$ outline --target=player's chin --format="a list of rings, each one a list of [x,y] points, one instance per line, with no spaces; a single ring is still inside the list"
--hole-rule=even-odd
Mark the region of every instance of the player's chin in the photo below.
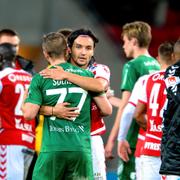
[[[87,65],[87,62],[83,60],[79,60],[81,61],[78,61],[78,65],[80,66],[84,66]]]

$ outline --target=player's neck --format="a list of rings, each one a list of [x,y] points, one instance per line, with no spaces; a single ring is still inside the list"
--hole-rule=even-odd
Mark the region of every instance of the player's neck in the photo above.
[[[141,55],[150,56],[149,52],[148,52],[147,48],[138,48],[138,49],[134,51],[134,58],[136,58]]]
[[[160,70],[164,70],[168,68],[166,67],[170,67],[166,65],[161,65],[161,66]]]
[[[67,62],[66,61],[65,59],[54,59],[50,61],[50,64],[53,66],[63,63]]]

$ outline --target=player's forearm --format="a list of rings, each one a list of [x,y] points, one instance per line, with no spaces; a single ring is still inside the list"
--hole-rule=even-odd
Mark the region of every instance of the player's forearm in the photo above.
[[[146,115],[138,115],[140,116],[135,115],[134,117],[136,120],[136,121],[139,125],[139,126],[145,130],[146,130],[147,126],[147,122],[145,116]]]
[[[116,116],[114,124],[109,136],[108,141],[115,142],[116,141],[119,129],[119,126],[121,114],[121,109],[119,108]]]
[[[26,120],[31,120],[35,118],[38,113],[40,106],[36,104],[34,104],[27,102],[28,103],[24,103],[22,108],[23,112],[23,115]]]
[[[53,114],[53,110],[54,110],[52,106],[41,106],[39,113],[42,115],[51,116]]]
[[[65,79],[73,83],[74,84],[76,84],[84,89],[95,92],[101,92],[105,91],[107,87],[106,88],[106,84],[98,80],[98,79],[87,77],[82,76],[67,72],[66,73]]]
[[[124,112],[123,110],[122,114],[119,127],[118,137],[118,141],[123,140],[125,140],[130,127],[133,120],[134,110],[135,112],[135,106],[131,105],[133,104],[128,103],[124,109]]]
[[[136,120],[136,121],[140,126],[141,127],[145,130],[146,130],[147,123],[146,116],[147,108],[146,104],[143,103],[139,101],[137,104],[134,115],[134,117]]]
[[[96,103],[96,104],[100,110],[101,115],[104,116],[108,116],[112,114],[112,106],[106,96],[106,94],[101,94],[103,95],[97,96],[93,98]]]
[[[113,106],[118,108],[120,103],[121,103],[121,99],[114,96],[110,96],[108,99]]]

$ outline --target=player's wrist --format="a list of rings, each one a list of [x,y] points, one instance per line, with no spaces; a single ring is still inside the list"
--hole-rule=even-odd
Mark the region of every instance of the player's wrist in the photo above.
[[[51,110],[52,110],[52,116],[57,116],[57,110],[56,106],[53,106]]]
[[[71,73],[64,71],[63,74],[63,79],[69,80],[71,76]]]
[[[117,140],[118,142],[123,141],[126,139],[123,137],[118,137]]]

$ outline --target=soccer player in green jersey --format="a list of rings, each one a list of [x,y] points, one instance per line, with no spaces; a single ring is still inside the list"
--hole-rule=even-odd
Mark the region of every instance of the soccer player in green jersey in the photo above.
[[[104,65],[95,63],[94,60],[92,64],[92,62],[96,43],[98,42],[96,36],[88,29],[79,29],[72,32],[68,38],[68,41],[70,57],[69,61],[73,64],[79,67],[90,70],[95,74],[95,79],[88,80],[87,78],[83,81],[84,77],[78,77],[73,74],[63,70],[58,67],[55,69],[46,69],[41,72],[41,76],[42,75],[47,78],[52,78],[58,80],[62,80],[65,76],[65,79],[79,85],[88,90],[92,90],[93,91],[97,89],[95,85],[99,83],[104,84],[104,87],[107,87],[109,83],[110,72],[108,67]],[[99,96],[95,97],[96,105],[92,101],[91,110],[91,143],[93,164],[94,180],[99,178],[105,180],[106,178],[106,173],[104,151],[104,147],[103,142],[101,136],[105,131],[105,126],[103,120],[101,116],[108,115],[108,111],[112,109],[107,107],[111,104],[109,103],[104,93],[104,95]],[[62,104],[59,104],[53,108],[54,114],[59,117],[65,116],[72,117],[68,112],[62,113],[66,108],[62,107]],[[41,107],[41,114],[43,108],[43,114],[51,113],[51,107]],[[97,104],[97,97],[101,102]],[[92,80],[98,83],[93,84]],[[70,112],[73,113],[75,112]]]
[[[79,179],[77,180],[86,179],[93,179],[91,154],[90,137],[90,104],[91,96],[87,91],[72,83],[66,80],[55,80],[43,78],[40,74],[36,74],[33,78],[29,88],[28,95],[22,107],[24,113],[24,117],[28,120],[32,119],[37,115],[41,105],[55,106],[58,103],[69,102],[71,107],[78,107],[78,109],[81,113],[71,121],[68,121],[62,118],[61,119],[53,116],[53,108],[50,116],[45,116],[43,131],[42,147],[33,172],[33,180],[42,180]],[[65,70],[82,76],[93,77],[92,73],[86,70],[74,66],[66,62],[67,45],[64,36],[60,33],[50,33],[44,37],[42,45],[44,56],[51,65],[61,66]]]
[[[119,106],[115,121],[107,142],[105,149],[106,157],[108,158],[112,157],[112,150],[114,146],[115,140],[117,139],[118,129],[119,131],[120,118],[124,108],[126,105],[130,96],[135,83],[140,76],[147,74],[160,69],[160,67],[156,59],[150,56],[148,52],[148,48],[151,41],[151,28],[147,23],[139,21],[134,22],[125,24],[122,30],[122,38],[124,42],[123,47],[125,53],[128,58],[134,58],[129,61],[124,65],[122,73],[121,84],[122,98],[121,103]],[[121,148],[122,156],[127,157],[125,162],[120,159],[118,171],[119,180],[126,180],[135,179],[135,161],[134,154],[137,137],[139,127],[134,120],[127,135],[126,140],[125,140],[118,143],[118,148]]]

